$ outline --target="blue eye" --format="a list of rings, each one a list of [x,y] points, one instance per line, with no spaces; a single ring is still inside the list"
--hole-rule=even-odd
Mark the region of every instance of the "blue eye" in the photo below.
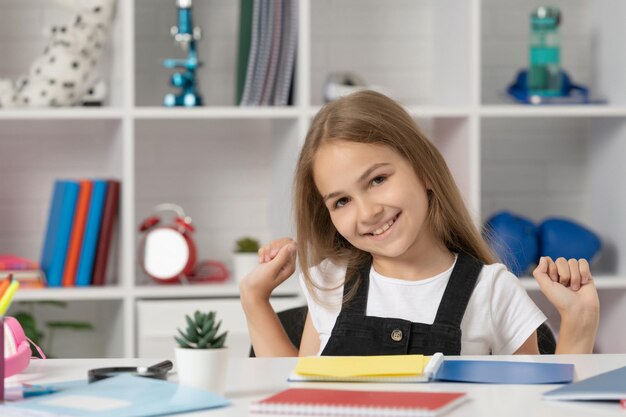
[[[387,177],[383,176],[377,176],[371,180],[371,184],[374,185],[379,185],[386,181]]]
[[[346,197],[345,197],[338,199],[334,204],[334,208],[340,208],[346,205],[349,201],[350,200]]]

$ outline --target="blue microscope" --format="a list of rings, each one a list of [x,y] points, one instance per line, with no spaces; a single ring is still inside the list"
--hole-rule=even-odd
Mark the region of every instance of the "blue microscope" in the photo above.
[[[180,88],[179,94],[171,93],[166,94],[164,98],[164,105],[168,107],[182,106],[189,107],[202,106],[202,98],[197,90],[196,73],[196,69],[203,64],[197,60],[196,41],[200,40],[202,35],[200,27],[193,27],[192,22],[192,0],[176,0],[178,16],[178,26],[171,27],[171,33],[175,40],[187,54],[186,59],[168,59],[164,60],[164,66],[171,69],[180,68],[184,70],[175,72],[171,76],[170,83],[173,87]]]

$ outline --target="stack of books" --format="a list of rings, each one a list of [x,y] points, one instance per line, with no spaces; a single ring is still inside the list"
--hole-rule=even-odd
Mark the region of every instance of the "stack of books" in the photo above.
[[[0,254],[0,280],[5,278],[11,275],[13,279],[19,281],[22,288],[43,288],[46,284],[45,274],[40,268],[38,262],[11,254]]]
[[[292,103],[294,71],[295,65],[298,28],[298,0],[240,0],[240,8],[239,39],[236,102],[242,106],[285,106]]]
[[[119,206],[120,182],[116,180],[89,179],[81,180],[55,180],[40,264],[46,275],[48,287],[60,287],[104,285],[111,244]]]

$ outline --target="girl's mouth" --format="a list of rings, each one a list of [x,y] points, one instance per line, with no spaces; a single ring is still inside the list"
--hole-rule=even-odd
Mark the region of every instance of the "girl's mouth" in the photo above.
[[[379,237],[383,235],[394,225],[398,218],[400,214],[399,212],[396,216],[395,216],[390,220],[381,226],[381,227],[370,233],[367,234],[374,237]]]

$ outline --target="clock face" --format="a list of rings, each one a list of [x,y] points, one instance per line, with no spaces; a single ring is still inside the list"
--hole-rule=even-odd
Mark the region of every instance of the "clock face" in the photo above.
[[[189,260],[190,252],[188,243],[184,237],[178,231],[168,228],[159,228],[148,233],[145,243],[144,254],[144,267],[146,272],[152,277],[158,279],[170,279],[178,276],[183,272]]]

